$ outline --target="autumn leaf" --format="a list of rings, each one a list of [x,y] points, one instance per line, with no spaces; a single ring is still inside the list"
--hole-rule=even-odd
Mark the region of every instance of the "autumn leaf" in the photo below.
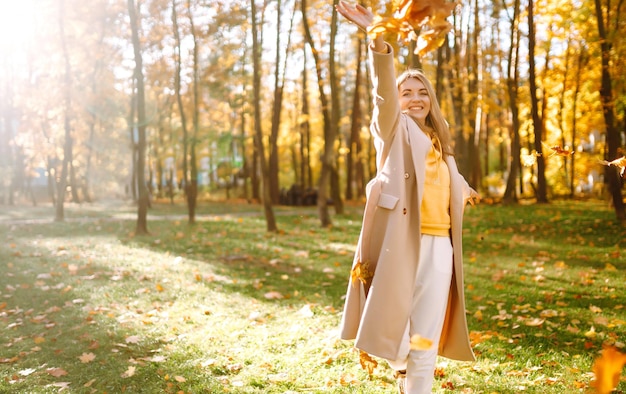
[[[396,34],[399,40],[408,43],[416,40],[415,54],[423,55],[437,48],[443,44],[446,35],[453,26],[446,20],[458,3],[441,0],[398,0],[392,2],[391,15],[377,15],[368,29],[368,34],[373,37],[386,32]]]
[[[125,342],[128,343],[136,344],[140,341],[140,337],[136,335],[132,335],[125,338]]]
[[[410,344],[410,348],[413,350],[428,350],[432,347],[433,343],[432,339],[425,338],[419,335],[420,334],[416,334],[411,337]]]
[[[275,291],[271,291],[266,293],[265,292],[264,297],[267,299],[281,299],[285,297],[279,292]]]
[[[359,359],[361,367],[368,372],[369,375],[372,375],[374,370],[378,365],[378,362],[374,359],[366,352],[365,352],[361,350],[359,352]]]
[[[123,373],[121,375],[122,378],[126,378],[134,376],[136,368],[135,366],[129,366],[127,370]]]
[[[600,357],[596,359],[592,367],[592,371],[594,372],[596,379],[591,384],[591,386],[596,388],[598,394],[608,394],[616,388],[620,380],[621,372],[626,362],[626,354],[621,353],[614,347],[605,347]]]
[[[59,377],[67,375],[69,373],[61,368],[49,368],[45,371],[50,375],[55,377]]]
[[[626,169],[626,156],[623,156],[623,157],[610,161],[601,160],[600,163],[606,166],[614,166],[619,168],[620,170],[620,176],[624,176]]]
[[[78,357],[82,364],[83,363],[88,363],[92,361],[96,358],[95,354],[91,353],[84,353],[80,356]]]
[[[358,280],[365,284],[373,277],[374,273],[370,268],[370,262],[368,261],[363,262],[359,260],[351,271],[351,277],[353,284]]]

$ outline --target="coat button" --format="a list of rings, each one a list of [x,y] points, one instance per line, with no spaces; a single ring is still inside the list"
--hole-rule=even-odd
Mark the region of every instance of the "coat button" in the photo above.
[[[410,176],[408,172],[405,172],[404,174],[404,178],[407,179],[409,179]]]

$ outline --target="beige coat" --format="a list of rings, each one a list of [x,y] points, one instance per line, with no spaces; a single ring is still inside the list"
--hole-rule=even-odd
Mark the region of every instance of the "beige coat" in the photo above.
[[[420,210],[425,172],[425,157],[433,144],[412,119],[400,111],[391,47],[387,55],[370,51],[370,65],[374,89],[375,105],[371,128],[377,152],[377,176],[368,184],[363,223],[353,264],[353,271],[359,265],[374,273],[372,277],[363,274],[360,279],[351,274],[341,325],[341,338],[356,339],[355,346],[368,353],[385,359],[397,359],[401,342],[411,311],[414,282],[420,251]],[[465,311],[462,253],[462,224],[464,207],[470,188],[458,171],[454,158],[446,155],[444,158],[450,171],[451,187],[450,209],[454,267],[447,312],[439,348],[439,355],[453,359],[470,361],[475,359],[470,344]]]

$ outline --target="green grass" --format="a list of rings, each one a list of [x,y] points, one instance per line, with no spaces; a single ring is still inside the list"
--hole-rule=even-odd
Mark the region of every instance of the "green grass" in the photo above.
[[[268,234],[258,205],[202,204],[196,225],[187,225],[184,206],[155,205],[150,212],[150,236],[134,237],[133,207],[110,204],[67,208],[67,222],[53,224],[51,207],[13,209],[0,215],[0,392],[55,393],[65,386],[73,393],[395,393],[392,371],[382,361],[372,377],[362,370],[351,344],[336,338],[352,255],[360,226],[361,208],[350,207],[349,214],[334,218],[333,228],[321,229],[314,209],[278,208],[279,234]],[[592,379],[591,366],[605,343],[623,347],[626,330],[625,228],[615,223],[613,212],[600,203],[567,201],[543,205],[498,206],[482,205],[467,209],[464,243],[468,320],[478,362],[462,363],[439,359],[436,382],[437,393],[545,393],[586,392]],[[617,390],[626,390],[624,380]]]

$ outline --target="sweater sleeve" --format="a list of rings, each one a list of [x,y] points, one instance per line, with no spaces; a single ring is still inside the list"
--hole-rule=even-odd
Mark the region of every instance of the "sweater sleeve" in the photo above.
[[[399,119],[400,112],[400,108],[395,78],[394,60],[394,55],[392,47],[387,43],[388,53],[374,52],[370,47],[369,56],[370,72],[372,80],[373,88],[374,107],[372,117],[371,131],[375,137],[379,138],[385,142],[390,141],[395,133],[396,125]]]

